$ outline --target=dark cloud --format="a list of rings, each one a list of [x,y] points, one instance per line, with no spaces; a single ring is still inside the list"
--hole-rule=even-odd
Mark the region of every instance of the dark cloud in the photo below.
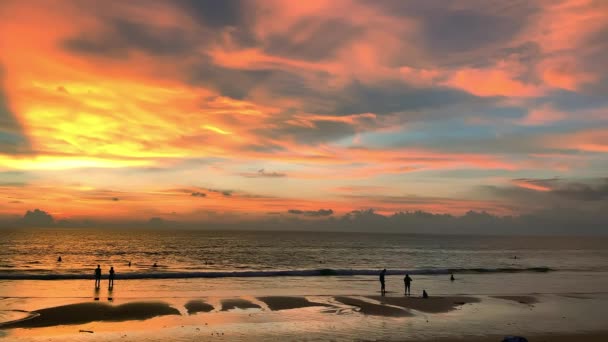
[[[608,200],[608,178],[602,178],[604,179],[595,180],[589,183],[579,182],[567,182],[558,184],[552,191],[555,194],[562,197],[570,199],[586,201],[599,201]]]
[[[193,192],[192,191],[191,196],[196,197],[205,197],[207,196],[206,193],[200,192]]]
[[[305,17],[300,19],[279,35],[270,36],[264,43],[264,48],[268,54],[312,61],[319,61],[328,58],[345,45],[349,43],[358,36],[362,32],[362,28],[356,26],[342,19],[328,19],[313,17]],[[293,36],[298,36],[300,39],[294,40]]]
[[[185,77],[190,83],[207,86],[219,92],[223,95],[236,99],[243,99],[248,98],[250,92],[256,88],[260,88],[267,89],[271,94],[276,91],[280,91],[280,95],[287,96],[298,96],[310,87],[307,82],[303,77],[296,74],[281,70],[270,68],[259,69],[255,70],[243,69],[235,69],[219,66],[214,64],[209,56],[200,59],[197,65],[190,70],[187,70]]]
[[[300,215],[314,217],[330,216],[334,213],[332,209],[321,209],[314,211],[306,211],[295,209],[291,209],[287,211],[289,212],[287,213],[295,215]]]
[[[166,225],[166,221],[162,218],[158,217],[153,217],[148,220],[147,225],[151,227],[163,227]]]
[[[111,198],[111,200],[116,202],[120,200],[118,197],[115,197]]]
[[[558,178],[540,179],[521,178],[513,180],[518,183],[525,183],[547,189],[547,193],[553,195],[567,199],[585,201],[599,201],[608,199],[608,178],[590,179],[580,181],[568,180]]]
[[[316,112],[339,115],[362,113],[386,114],[390,113],[428,109],[465,103],[490,103],[496,99],[482,99],[459,90],[442,87],[425,88],[421,87],[413,87],[401,82],[389,81],[372,85],[363,84],[355,81],[345,88],[329,96],[337,99],[332,107],[323,112],[323,108],[318,108]]]
[[[247,173],[243,173],[239,174],[247,178],[282,178],[288,176],[284,173],[274,172],[268,172],[264,170],[266,169],[261,169],[254,173],[253,172]]]
[[[232,196],[233,192],[232,190],[225,190],[211,189],[207,189],[208,192],[217,193],[221,194],[226,197],[228,197]]]
[[[139,50],[156,56],[174,56],[193,52],[197,46],[191,35],[192,33],[176,27],[158,27],[125,19],[113,18],[107,20],[103,32],[84,32],[77,36],[63,41],[63,47],[73,53],[115,58],[125,58],[131,50]]]
[[[28,210],[21,220],[20,224],[27,226],[41,227],[50,226],[54,224],[54,220],[52,216],[46,212],[38,209],[32,211]]]
[[[280,137],[284,139],[294,140],[300,144],[313,144],[324,143],[355,135],[356,131],[354,126],[348,123],[332,121],[311,121],[312,127],[292,124],[288,123],[276,124],[271,128],[265,128],[256,130],[256,134],[259,134],[263,136]]]
[[[206,0],[177,0],[176,3],[180,6],[197,21],[204,25],[217,28],[228,26],[240,27],[247,13],[246,2],[245,0],[224,0],[220,1]]]
[[[436,10],[421,13],[420,18],[423,24],[422,39],[433,52],[437,53],[464,52],[490,45],[500,44],[508,41],[524,27],[526,18],[521,16],[511,17],[484,14],[469,10]]]
[[[30,145],[24,131],[15,114],[11,110],[3,88],[3,72],[1,64],[0,67],[0,153],[14,154],[21,153],[27,153],[30,149]]]
[[[438,64],[468,64],[475,63],[488,58],[488,48],[499,50],[510,43],[534,16],[539,9],[537,5],[530,1],[509,2],[472,1],[464,2],[448,2],[439,0],[409,1],[376,1],[372,2],[361,0],[366,4],[370,4],[390,15],[401,19],[406,18],[416,21],[419,25],[418,36],[415,40],[417,45],[426,47],[428,58],[433,59]]]
[[[540,179],[521,178],[513,180],[514,186],[479,186],[480,194],[488,196],[496,201],[505,201],[512,204],[515,211],[526,212],[557,208],[561,210],[575,211],[587,218],[596,218],[600,220],[608,219],[604,209],[608,204],[608,178],[590,179],[581,179],[577,180],[556,178]]]

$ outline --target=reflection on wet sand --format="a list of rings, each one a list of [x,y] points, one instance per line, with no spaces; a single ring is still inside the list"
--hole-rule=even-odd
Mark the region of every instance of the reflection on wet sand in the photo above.
[[[237,309],[260,309],[262,308],[258,305],[247,300],[239,298],[233,298],[229,299],[224,299],[221,301],[222,307],[221,311],[227,311]]]
[[[538,299],[536,297],[532,296],[491,296],[494,298],[512,301],[517,302],[522,304],[526,304],[530,305],[538,303]]]
[[[214,307],[211,305],[201,300],[191,300],[184,305],[184,306],[187,310],[188,314],[190,315],[201,312],[208,312],[213,311]]]
[[[270,310],[275,311],[309,307],[329,306],[328,304],[311,302],[305,297],[285,296],[268,296],[266,297],[258,297],[257,299],[263,302],[268,306]]]
[[[376,300],[382,303],[429,313],[439,313],[451,311],[462,305],[469,303],[474,303],[479,302],[479,299],[472,297],[459,296],[443,297],[431,297],[427,298],[415,297],[394,297],[370,296],[369,298]]]
[[[350,297],[339,296],[334,299],[341,303],[346,305],[358,307],[360,313],[367,315],[384,316],[400,317],[413,316],[410,312],[404,310],[396,307],[372,303],[367,301]]]

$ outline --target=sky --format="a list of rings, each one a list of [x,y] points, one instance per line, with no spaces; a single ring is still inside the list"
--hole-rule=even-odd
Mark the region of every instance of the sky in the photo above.
[[[269,0],[177,1],[25,1],[0,1],[0,223],[8,222],[36,209],[58,220],[145,221],[154,218],[179,222],[249,222],[280,219],[315,220],[341,219],[366,212],[387,217],[402,212],[422,211],[459,217],[470,211],[490,213],[494,217],[570,213],[596,222],[608,220],[608,29],[608,1],[575,0],[525,1],[362,0],[296,1]]]

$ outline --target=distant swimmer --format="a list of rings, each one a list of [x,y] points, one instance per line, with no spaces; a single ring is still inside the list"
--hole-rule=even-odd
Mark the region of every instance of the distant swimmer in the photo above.
[[[425,291],[427,290],[423,290],[423,294],[422,297],[426,299],[427,298],[429,298],[429,296],[427,292]]]
[[[95,270],[95,287],[98,288],[100,287],[101,274],[101,270],[100,265],[97,265],[97,268]]]
[[[411,286],[412,278],[409,277],[409,274],[406,274],[404,278],[405,292],[404,294],[409,296],[411,291]]]
[[[450,276],[450,280],[453,281],[456,279],[454,277],[452,273]]]
[[[109,271],[109,288],[112,288],[114,283],[115,273],[115,272],[112,266]]]
[[[60,255],[57,260],[57,262],[62,262],[62,259]]]
[[[381,285],[381,295],[384,296],[386,292],[385,285],[385,279],[386,269],[383,269],[380,273],[379,278]]]
[[[152,267],[158,267],[157,263],[155,262]]]

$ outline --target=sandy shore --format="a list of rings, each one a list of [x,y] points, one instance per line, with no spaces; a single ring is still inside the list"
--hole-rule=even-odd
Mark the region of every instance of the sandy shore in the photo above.
[[[280,341],[319,340],[352,341],[432,341],[447,342],[470,341],[476,342],[499,341],[506,335],[524,336],[531,342],[591,341],[596,342],[608,340],[608,334],[605,330],[605,309],[608,305],[608,294],[570,294],[438,295],[425,299],[392,293],[386,297],[357,294],[335,295],[260,295],[190,296],[186,293],[171,292],[169,296],[145,300],[141,298],[125,298],[115,289],[113,300],[106,302],[95,301],[93,296],[84,298],[5,297],[0,299],[0,317],[6,320],[33,317],[25,320],[0,325],[0,341],[56,341],[67,342],[87,340],[104,341],[128,340],[148,342],[170,340]]]

